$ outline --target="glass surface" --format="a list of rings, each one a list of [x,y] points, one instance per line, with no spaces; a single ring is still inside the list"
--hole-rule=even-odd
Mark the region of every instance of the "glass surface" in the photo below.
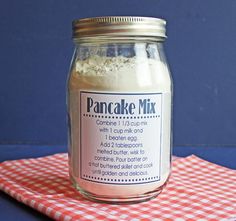
[[[68,80],[68,92],[67,96],[68,110],[69,140],[69,165],[70,177],[74,185],[80,192],[84,196],[92,200],[113,203],[128,203],[145,201],[158,195],[165,185],[170,174],[171,166],[171,160],[172,136],[171,132],[172,104],[172,80],[165,57],[162,43],[158,42],[149,42],[133,40],[125,41],[120,41],[116,39],[103,40],[93,39],[93,41],[83,42],[76,42],[76,48],[72,60],[70,72]],[[88,151],[86,148],[99,148],[92,145],[104,135],[104,134],[94,132],[95,128],[89,127],[90,123],[89,119],[82,120],[81,113],[83,103],[81,96],[81,91],[89,92],[121,94],[128,94],[131,101],[136,99],[138,94],[142,94],[142,96],[149,96],[149,94],[161,94],[161,102],[160,106],[162,111],[159,121],[147,120],[148,126],[143,128],[146,131],[150,129],[150,133],[146,133],[144,138],[141,133],[136,136],[138,140],[144,139],[143,144],[150,143],[150,147],[145,146],[147,157],[151,159],[152,152],[156,155],[157,149],[161,156],[149,164],[156,165],[157,160],[159,165],[152,168],[146,169],[147,174],[159,170],[159,180],[142,184],[133,182],[120,184],[118,183],[107,183],[88,180],[82,177],[81,166],[81,161],[85,163],[87,159],[81,158],[84,156],[81,150]],[[155,121],[160,125],[160,131],[157,133],[153,133],[151,128],[155,128]],[[143,129],[136,123],[139,122],[135,117],[133,128],[138,130]],[[99,153],[98,156],[109,156],[115,158],[114,154],[110,156],[107,151],[111,149],[104,147],[106,155]],[[94,141],[86,146],[89,141],[85,141],[86,145],[82,147],[81,142],[82,138]],[[160,135],[160,146],[153,146],[153,144]],[[95,159],[94,163],[98,163],[98,168],[103,171],[100,167],[104,161],[96,161]],[[119,179],[125,181],[128,177],[120,175]],[[135,179],[145,179],[145,176],[136,176]],[[122,150],[118,148],[112,149],[113,153]],[[81,131],[81,125],[85,125],[86,131]],[[123,169],[123,173],[132,171]],[[111,172],[120,171],[113,168]],[[111,179],[113,177],[103,176],[107,179]],[[112,114],[107,117],[116,118]],[[143,156],[138,153],[136,157]],[[135,164],[129,163],[133,168]],[[102,174],[97,177],[102,179]],[[119,156],[125,160],[125,156]],[[116,96],[111,99],[118,99]],[[125,127],[121,129],[129,129]]]

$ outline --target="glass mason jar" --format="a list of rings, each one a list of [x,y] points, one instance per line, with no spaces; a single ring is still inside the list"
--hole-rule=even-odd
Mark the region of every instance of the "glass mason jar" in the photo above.
[[[171,133],[172,81],[163,50],[163,43],[166,37],[165,32],[165,21],[157,18],[139,17],[99,17],[76,20],[73,23],[73,37],[75,44],[75,50],[72,61],[68,82],[68,110],[69,132],[69,167],[70,177],[74,185],[82,195],[92,200],[111,203],[128,203],[145,201],[158,195],[166,184],[171,171]]]

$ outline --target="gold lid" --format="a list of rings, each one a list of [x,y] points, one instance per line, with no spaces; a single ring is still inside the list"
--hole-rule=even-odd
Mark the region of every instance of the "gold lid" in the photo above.
[[[102,17],[86,18],[73,21],[73,38],[95,37],[139,37],[156,38],[163,41],[166,37],[166,21],[162,19],[150,17],[144,17],[122,16],[110,16],[108,17]]]

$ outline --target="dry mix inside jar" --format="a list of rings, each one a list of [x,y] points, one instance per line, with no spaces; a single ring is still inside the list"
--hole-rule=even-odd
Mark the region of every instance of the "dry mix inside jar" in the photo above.
[[[74,186],[86,197],[93,200],[112,203],[128,203],[145,201],[158,195],[166,183],[170,174],[171,166],[171,117],[172,95],[172,81],[165,57],[162,44],[166,37],[165,32],[166,21],[157,18],[139,17],[97,17],[77,20],[73,22],[73,37],[75,44],[75,51],[72,61],[68,84],[69,141],[69,158],[70,176]]]

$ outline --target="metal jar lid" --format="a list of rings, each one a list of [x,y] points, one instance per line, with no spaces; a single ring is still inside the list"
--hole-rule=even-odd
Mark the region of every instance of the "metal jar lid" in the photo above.
[[[110,16],[108,17],[102,17],[86,18],[73,21],[73,38],[78,39],[76,38],[99,37],[132,37],[136,38],[137,37],[156,38],[163,41],[166,37],[166,21],[162,19],[150,17],[144,17],[122,16]]]

